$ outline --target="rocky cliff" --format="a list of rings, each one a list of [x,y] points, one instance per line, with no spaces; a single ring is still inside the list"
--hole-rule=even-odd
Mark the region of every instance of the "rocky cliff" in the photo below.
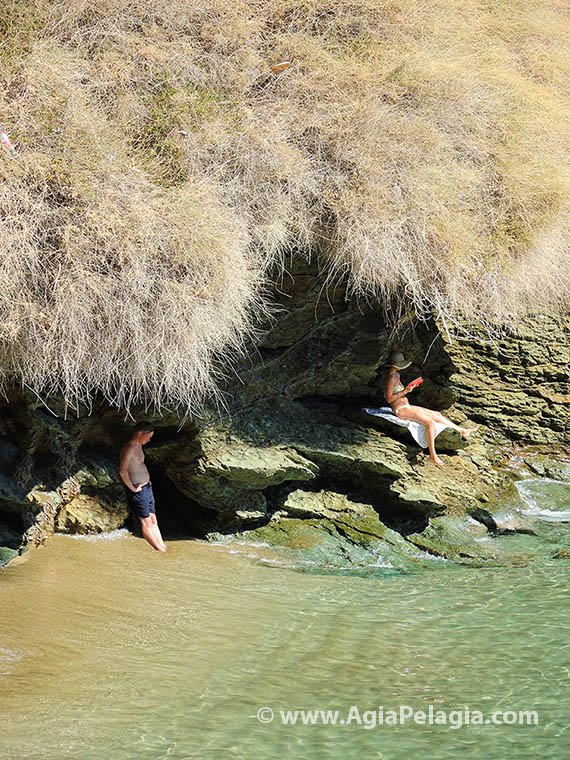
[[[492,340],[482,331],[466,328],[453,337],[432,320],[421,323],[404,319],[392,329],[377,305],[348,298],[343,283],[324,283],[317,264],[294,262],[285,277],[274,283],[275,309],[270,321],[259,325],[257,341],[225,376],[222,401],[205,409],[201,418],[183,421],[173,414],[155,418],[156,434],[146,451],[158,504],[158,515],[167,535],[220,536],[242,531],[252,540],[290,546],[321,546],[328,558],[352,556],[351,563],[380,543],[410,563],[422,552],[477,562],[493,559],[471,538],[474,533],[507,529],[492,515],[496,505],[509,498],[513,474],[553,473],[565,463],[564,447],[570,442],[570,316],[532,315]],[[3,403],[0,448],[0,525],[5,559],[26,543],[41,543],[52,531],[81,532],[109,530],[122,526],[128,518],[123,489],[117,474],[117,454],[132,421],[101,403],[90,410],[71,410],[56,399],[42,399],[15,389]],[[363,407],[382,406],[385,365],[394,346],[402,349],[414,364],[402,374],[406,382],[421,374],[425,382],[414,392],[413,403],[443,410],[456,422],[479,422],[481,429],[468,443],[446,430],[436,442],[446,467],[436,469],[404,429],[364,413]],[[137,409],[138,420],[148,415]]]

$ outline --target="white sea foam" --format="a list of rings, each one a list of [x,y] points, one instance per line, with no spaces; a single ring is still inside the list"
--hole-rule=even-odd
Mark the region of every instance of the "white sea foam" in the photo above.
[[[265,542],[257,542],[238,539],[230,535],[227,540],[221,540],[211,541],[205,542],[212,546],[219,546],[227,549],[229,545],[234,545],[250,547],[257,548],[273,548],[269,543]]]
[[[12,666],[24,658],[24,652],[16,649],[11,649],[0,647],[0,675],[8,675],[12,673]]]
[[[295,570],[299,567],[290,563],[289,563],[284,560],[267,558],[260,558],[257,564],[279,567],[285,569],[291,569]]]
[[[415,558],[419,558],[433,561],[442,562],[449,562],[448,558],[440,555],[430,554],[432,553],[422,550],[417,554],[412,555]]]
[[[92,534],[58,534],[60,535],[64,535],[69,538],[91,542],[100,541],[112,541],[123,538],[132,534],[125,528],[121,528],[112,531]]]
[[[556,511],[545,509],[537,511],[529,510],[525,514],[531,514],[535,516],[540,520],[544,522],[558,522],[562,523],[566,522],[570,522],[570,510],[564,511]]]
[[[214,541],[207,541],[208,545],[220,548],[224,553],[238,555],[245,558],[257,560],[263,562],[266,558],[263,557],[263,553],[258,550],[263,549],[275,549],[271,545],[265,542],[256,542],[237,539],[231,535],[227,541],[223,539]],[[266,565],[274,563],[267,561]]]
[[[225,552],[229,554],[237,554],[244,557],[256,559],[259,555],[252,552],[248,552],[244,549],[239,549],[225,548]]]
[[[380,568],[393,569],[394,565],[390,562],[381,558],[376,562],[366,566],[369,567],[376,567]]]
[[[524,514],[533,516],[545,522],[570,522],[570,516],[570,483],[548,478],[538,478],[515,482],[520,497],[527,508],[520,511]]]
[[[498,511],[500,512],[493,513],[493,517],[497,523],[504,523],[510,520],[515,520],[517,517],[517,511]]]

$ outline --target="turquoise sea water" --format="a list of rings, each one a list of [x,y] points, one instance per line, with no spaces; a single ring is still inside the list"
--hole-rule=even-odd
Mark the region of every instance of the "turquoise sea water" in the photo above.
[[[570,758],[570,615],[568,601],[569,559],[555,558],[555,552],[570,545],[570,485],[538,479],[520,484],[520,508],[534,517],[538,536],[516,535],[488,539],[530,556],[523,565],[468,569],[440,561],[420,573],[396,575],[379,566],[377,576],[307,574],[279,566],[269,549],[240,547],[239,552],[201,542],[170,542],[167,555],[154,554],[144,542],[122,531],[94,539],[57,536],[0,574],[0,756],[3,760],[33,758],[126,759],[190,758],[382,758],[398,760],[413,753],[426,758]],[[284,723],[279,711],[338,711],[337,725]],[[465,724],[467,711],[491,722],[493,713],[501,710],[509,721],[521,711],[537,711],[538,725]],[[405,721],[397,726],[379,722],[404,708]],[[426,712],[424,725],[407,716],[411,710]],[[434,718],[445,713],[446,724],[428,724],[430,705]]]

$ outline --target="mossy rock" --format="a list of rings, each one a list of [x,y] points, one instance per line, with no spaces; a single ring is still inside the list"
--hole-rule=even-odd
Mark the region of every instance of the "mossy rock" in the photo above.
[[[352,501],[347,496],[330,491],[324,491],[313,493],[296,490],[285,503],[284,509],[275,514],[267,524],[239,535],[240,540],[266,544],[273,548],[278,548],[296,567],[315,571],[350,570],[360,573],[395,572],[405,572],[414,571],[432,562],[424,552],[397,532],[387,527],[380,519],[372,505]],[[305,518],[288,516],[287,509],[298,514],[306,514]]]
[[[0,567],[5,565],[17,556],[19,555],[18,550],[8,547],[0,546]]]

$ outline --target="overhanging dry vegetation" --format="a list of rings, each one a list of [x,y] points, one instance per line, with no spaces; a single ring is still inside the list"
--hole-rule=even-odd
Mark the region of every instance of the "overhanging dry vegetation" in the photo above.
[[[353,290],[450,320],[459,317],[505,320],[524,309],[565,304],[570,291],[569,265],[568,70],[564,56],[570,29],[565,3],[554,0],[427,1],[406,0],[219,2],[168,0],[69,0],[65,2],[7,2],[0,8],[2,31],[0,121],[22,152],[17,160],[1,155],[0,366],[8,379],[22,381],[39,392],[61,392],[71,402],[86,401],[97,391],[114,404],[178,402],[193,409],[213,386],[213,359],[236,351],[251,328],[251,315],[264,306],[260,294],[265,272],[288,251],[322,256],[332,278],[346,273]],[[285,59],[293,65],[276,75],[270,67]]]

